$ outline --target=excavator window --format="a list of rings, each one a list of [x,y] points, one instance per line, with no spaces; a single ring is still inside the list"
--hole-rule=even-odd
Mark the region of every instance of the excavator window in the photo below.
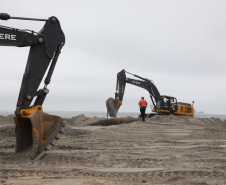
[[[172,104],[176,104],[177,102],[176,98],[172,97],[170,99],[170,103]]]
[[[168,105],[169,102],[169,99],[165,97],[160,97],[160,98],[156,103],[156,108],[158,109],[162,109],[167,110],[168,108],[169,103]]]
[[[156,109],[161,110],[171,110],[172,105],[175,105],[175,107],[177,103],[177,99],[173,97],[169,97],[163,96],[156,102]]]

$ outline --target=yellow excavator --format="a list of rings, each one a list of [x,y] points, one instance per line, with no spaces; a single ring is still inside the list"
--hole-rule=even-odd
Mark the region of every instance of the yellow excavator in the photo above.
[[[153,81],[128,72],[123,69],[123,70],[118,73],[117,76],[117,80],[115,98],[110,98],[106,101],[107,113],[110,117],[116,117],[119,109],[122,104],[123,97],[124,95],[126,83],[128,83],[145,89],[149,92],[151,100],[153,104],[153,107],[152,112],[155,112],[154,113],[147,115],[150,117],[157,114],[170,114],[179,115],[190,116],[194,116],[194,106],[188,103],[179,102],[178,103],[176,98],[171,96],[161,95],[160,94],[158,90]],[[126,77],[126,73],[127,73],[134,76],[135,77],[140,79],[140,80],[128,78]]]
[[[47,87],[49,83],[62,48],[65,43],[65,37],[60,25],[59,20],[53,16],[46,19],[29,18],[19,17],[12,17],[6,13],[0,13],[0,20],[5,21],[11,19],[35,21],[44,21],[45,23],[42,29],[38,32],[26,29],[26,30],[8,27],[0,25],[0,46],[13,46],[22,47],[29,46],[30,49],[27,63],[23,77],[14,117],[15,125],[16,145],[15,152],[23,154],[30,155],[32,159],[40,159],[45,153],[48,150],[54,145],[61,136],[64,130],[66,123],[60,117],[44,113],[43,110],[42,105],[49,91]],[[48,68],[48,72],[44,81],[44,87],[38,90],[40,84],[47,70]],[[30,104],[34,101],[33,105]]]

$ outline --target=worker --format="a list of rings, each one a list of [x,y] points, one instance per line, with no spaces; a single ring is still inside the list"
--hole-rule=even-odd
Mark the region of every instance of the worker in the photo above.
[[[172,103],[170,112],[173,114],[175,111],[175,105],[173,104]]]
[[[144,96],[142,96],[141,99],[138,104],[140,108],[141,116],[143,121],[145,121],[144,117],[145,119],[145,113],[147,105],[147,101],[145,99],[144,101]]]

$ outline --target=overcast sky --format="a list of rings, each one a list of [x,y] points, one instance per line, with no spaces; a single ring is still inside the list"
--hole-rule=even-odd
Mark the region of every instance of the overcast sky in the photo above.
[[[59,59],[49,87],[50,91],[43,106],[44,110],[85,111],[106,111],[105,101],[110,97],[114,97],[116,82],[116,74],[123,69],[154,81],[161,95],[170,95],[176,97],[178,101],[190,103],[195,100],[194,108],[198,111],[216,114],[226,114],[226,99],[225,95],[226,85],[226,19],[226,0],[106,0],[40,0],[35,2],[28,0],[1,0],[1,12],[20,17],[45,18],[55,16],[59,19],[66,38],[66,42]],[[0,110],[15,110],[22,78],[24,72],[29,51],[29,47],[23,48],[1,46],[0,51],[1,60],[0,77]],[[139,112],[138,103],[142,94],[150,105],[151,101],[146,90],[127,84],[122,105],[119,111],[124,112]],[[4,21],[0,20],[0,25],[23,29],[31,29],[38,32],[43,26],[44,22],[13,20]],[[151,112],[150,108],[146,111]]]

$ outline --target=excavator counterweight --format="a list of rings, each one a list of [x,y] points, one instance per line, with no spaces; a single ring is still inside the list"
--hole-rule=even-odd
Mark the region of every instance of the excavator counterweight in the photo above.
[[[26,29],[27,30],[21,30],[17,28],[13,28],[0,25],[0,46],[12,46],[23,47],[30,46],[30,50],[25,71],[23,76],[15,113],[14,121],[16,125],[15,131],[16,139],[16,153],[26,154],[31,156],[32,159],[40,159],[45,153],[48,150],[52,147],[61,136],[67,123],[60,118],[60,117],[44,113],[42,106],[46,97],[49,92],[47,86],[50,82],[56,64],[62,49],[65,43],[65,37],[60,25],[59,20],[53,16],[47,19],[12,17],[5,13],[0,13],[0,19],[5,21],[10,19],[14,19],[34,21],[44,21],[45,23],[42,29],[38,32]],[[44,81],[44,87],[38,90],[38,88],[48,68],[48,72]],[[34,101],[33,105],[30,104]]]

